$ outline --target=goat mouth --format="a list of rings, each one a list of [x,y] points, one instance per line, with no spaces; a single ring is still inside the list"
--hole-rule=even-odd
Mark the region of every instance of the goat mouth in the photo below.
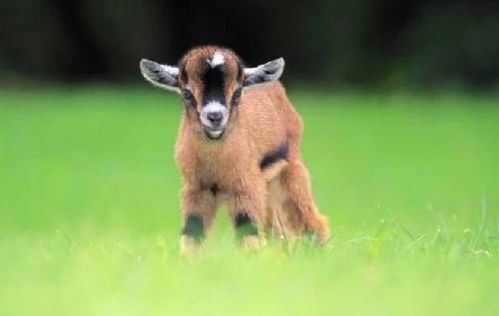
[[[212,140],[216,140],[220,139],[223,135],[225,131],[225,129],[224,128],[218,129],[214,129],[204,128],[204,132],[207,137]]]

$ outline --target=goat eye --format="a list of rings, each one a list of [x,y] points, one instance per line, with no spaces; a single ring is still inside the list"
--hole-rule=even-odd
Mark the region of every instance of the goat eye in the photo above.
[[[193,95],[192,92],[187,89],[182,89],[182,95],[184,99],[185,104],[189,106],[194,106],[195,104],[195,100]]]
[[[188,101],[192,101],[193,99],[193,94],[187,89],[182,89],[182,94],[184,99]]]

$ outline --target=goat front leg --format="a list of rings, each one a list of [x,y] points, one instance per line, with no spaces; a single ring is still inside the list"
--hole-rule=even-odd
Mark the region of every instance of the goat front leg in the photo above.
[[[189,184],[184,184],[181,195],[182,205],[182,214],[181,218],[182,222],[182,229],[180,243],[180,250],[182,254],[187,254],[195,252],[202,243],[205,238],[207,233],[211,227],[213,222],[217,207],[217,200],[216,193],[214,193],[210,190],[203,189],[202,187]]]
[[[262,246],[261,232],[262,228],[266,226],[267,216],[266,212],[265,191],[266,187],[264,181],[253,184],[255,185],[250,188],[246,189],[233,194],[229,199],[229,211],[235,230],[236,239],[243,248],[257,249]]]

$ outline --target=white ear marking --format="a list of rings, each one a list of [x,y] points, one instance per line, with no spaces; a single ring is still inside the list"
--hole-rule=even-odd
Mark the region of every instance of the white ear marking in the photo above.
[[[215,51],[211,59],[208,60],[208,62],[212,68],[222,65],[225,63],[224,54],[219,51]]]
[[[179,71],[180,70],[176,67],[171,66],[167,65],[161,65],[162,69],[169,73],[176,75],[178,75]]]

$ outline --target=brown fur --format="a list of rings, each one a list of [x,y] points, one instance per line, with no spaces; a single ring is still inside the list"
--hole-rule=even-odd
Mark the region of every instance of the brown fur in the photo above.
[[[203,63],[217,50],[223,52],[226,61],[224,72],[226,79],[224,89],[228,104],[232,94],[242,80],[241,63],[238,57],[231,51],[217,47],[210,46],[195,49],[186,54],[180,63],[180,86],[188,84],[198,102],[195,108],[185,108],[181,121],[175,151],[175,161],[182,175],[182,219],[184,226],[188,217],[193,215],[201,217],[206,232],[211,227],[217,209],[222,202],[228,203],[230,216],[234,222],[239,213],[244,212],[257,226],[260,237],[273,231],[278,235],[284,234],[289,239],[308,233],[314,234],[320,243],[327,242],[329,235],[327,221],[318,211],[314,201],[308,172],[300,157],[300,143],[303,127],[301,118],[288,99],[281,83],[272,81],[243,88],[238,106],[231,106],[230,120],[224,135],[220,140],[213,141],[204,137],[197,113],[202,105],[203,83],[200,79],[200,71],[204,68]],[[279,160],[262,170],[260,164],[263,157],[277,148],[284,142],[289,142],[289,151],[285,160]],[[183,236],[181,243],[185,251],[196,245],[189,236]],[[255,235],[244,236],[243,243],[252,247],[259,243]]]

